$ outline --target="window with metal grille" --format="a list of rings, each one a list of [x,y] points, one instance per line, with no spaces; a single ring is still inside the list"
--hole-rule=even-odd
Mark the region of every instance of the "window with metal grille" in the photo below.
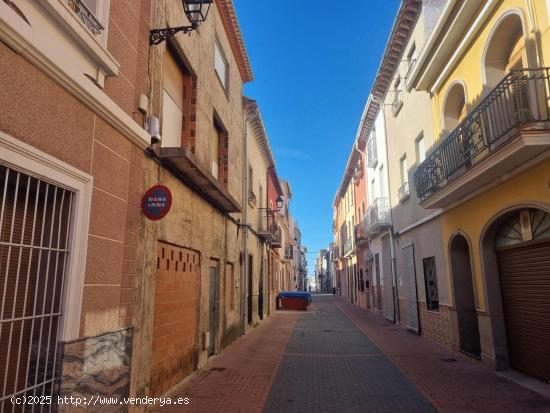
[[[59,375],[60,356],[58,342],[63,301],[63,288],[67,257],[70,251],[69,231],[74,193],[62,188],[4,166],[0,165],[0,393],[0,411],[11,411],[13,407],[10,399],[12,395],[27,396],[54,396],[55,390],[54,385]]]
[[[437,281],[436,274],[435,257],[423,258],[424,279],[425,281],[426,296],[427,308],[430,311],[435,311],[439,310],[439,301]]]

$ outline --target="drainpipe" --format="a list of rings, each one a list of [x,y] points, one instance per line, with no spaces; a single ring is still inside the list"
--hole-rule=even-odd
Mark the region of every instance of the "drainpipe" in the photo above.
[[[243,193],[242,202],[243,207],[241,228],[243,229],[242,250],[241,279],[241,303],[240,307],[241,325],[241,335],[245,335],[246,315],[247,293],[248,284],[247,282],[248,266],[248,253],[247,242],[248,234],[247,207],[248,203],[247,199],[248,195],[248,162],[247,139],[247,123],[248,117],[246,113],[244,115],[243,153],[243,185],[242,189]]]
[[[388,194],[389,210],[390,218],[390,228],[389,232],[390,240],[391,267],[392,275],[392,280],[394,287],[394,322],[398,324],[400,320],[399,315],[398,286],[396,272],[396,263],[394,242],[393,221],[393,215],[391,205],[391,191],[388,189],[391,188],[390,181],[389,166],[388,147],[387,130],[386,117],[384,112],[382,112],[384,121],[384,139],[385,145],[386,167],[387,182]]]

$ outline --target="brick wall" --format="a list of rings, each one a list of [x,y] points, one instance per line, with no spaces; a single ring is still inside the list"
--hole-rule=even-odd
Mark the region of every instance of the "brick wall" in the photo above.
[[[162,395],[192,371],[196,364],[196,331],[198,324],[200,287],[199,283],[200,265],[200,255],[194,251],[159,242],[157,249],[157,269],[155,277],[154,307],[150,396],[157,396]]]

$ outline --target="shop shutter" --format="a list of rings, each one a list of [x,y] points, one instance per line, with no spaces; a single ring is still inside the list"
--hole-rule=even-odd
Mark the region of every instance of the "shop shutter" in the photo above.
[[[515,248],[502,250],[497,252],[500,279],[506,331],[510,360],[510,364],[512,368],[546,382],[550,382],[550,239],[545,241]]]

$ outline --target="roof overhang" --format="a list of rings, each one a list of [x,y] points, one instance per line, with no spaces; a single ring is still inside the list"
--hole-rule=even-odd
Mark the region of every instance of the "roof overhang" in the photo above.
[[[379,112],[381,107],[381,103],[384,99],[395,74],[399,66],[406,44],[415,25],[422,8],[422,0],[403,0],[393,25],[380,66],[377,73],[370,95],[364,109],[358,130],[351,153],[348,159],[345,172],[337,192],[333,205],[335,206],[338,197],[343,197],[352,178],[355,167],[366,147],[366,143],[373,125]]]
[[[256,101],[247,97],[243,97],[244,106],[248,120],[263,156],[268,166],[271,167],[275,165],[275,161],[265,126],[261,114],[259,107]]]
[[[232,0],[215,0],[215,3],[220,15],[222,22],[230,43],[233,54],[236,60],[237,64],[243,83],[249,82],[253,80],[253,74],[249,59],[244,42]]]
[[[435,93],[449,75],[481,28],[486,19],[498,4],[498,0],[487,0],[482,2],[459,0],[452,0],[447,3],[435,27],[412,70],[406,85],[409,91],[413,89]]]
[[[180,180],[200,194],[203,198],[217,209],[224,213],[236,213],[241,212],[241,206],[229,193],[217,179],[201,165],[197,161],[194,155],[189,149],[173,147],[171,148],[161,148],[160,153],[160,157],[163,165],[173,173]]]

